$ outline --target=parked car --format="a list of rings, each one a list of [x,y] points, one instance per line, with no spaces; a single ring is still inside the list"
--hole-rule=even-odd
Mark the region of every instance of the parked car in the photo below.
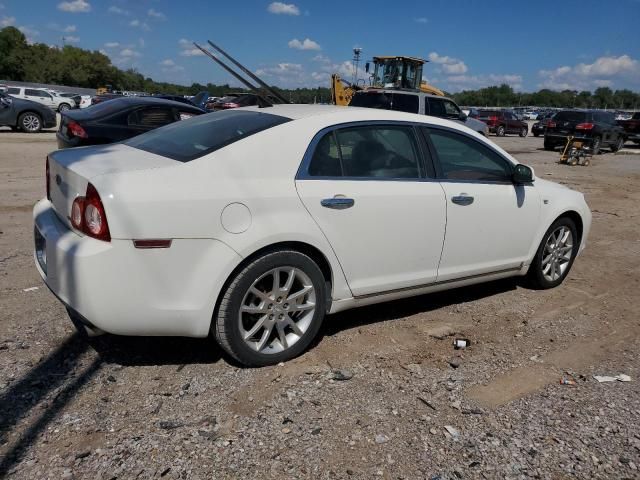
[[[16,130],[20,129],[27,133],[35,133],[39,132],[44,128],[54,128],[57,122],[55,112],[42,104],[18,98],[13,97],[4,93],[0,93],[0,126],[9,126],[12,130]]]
[[[240,94],[229,94],[219,99],[215,102],[206,104],[207,110],[215,111],[222,110],[259,105],[266,102],[262,101],[259,95],[252,93],[242,93]],[[267,97],[266,101],[274,101],[272,97]]]
[[[68,111],[63,114],[57,136],[58,148],[63,148],[112,143],[124,140],[156,128],[206,112],[194,106],[162,99],[158,99],[151,97],[122,97],[122,98],[99,104],[89,109]]]
[[[11,86],[7,88],[7,93],[13,97],[36,102],[48,107],[58,112],[62,112],[73,108],[74,103],[72,99],[55,96],[48,92],[42,89],[37,89],[26,87],[19,87]]]
[[[204,109],[207,103],[209,96],[209,92],[203,91],[190,98],[178,95],[170,95],[160,94],[154,95],[154,98],[159,98],[178,102],[183,103],[194,106]]]
[[[549,120],[553,117],[554,113],[549,113],[547,114],[540,114],[537,121],[532,125],[531,131],[534,136],[537,137],[544,134],[546,129],[546,125]]]
[[[478,119],[486,123],[490,132],[495,134],[497,136],[504,136],[507,134],[517,134],[522,137],[526,137],[528,133],[528,124],[521,120],[517,119],[515,115],[511,112],[506,110],[494,110],[480,109],[478,112]]]
[[[409,92],[390,89],[370,89],[356,92],[352,98],[349,106],[392,110],[444,118],[456,121],[468,127],[482,135],[486,135],[488,131],[485,123],[465,115],[455,102],[449,98],[427,94],[420,92]]]
[[[625,130],[616,123],[614,112],[592,110],[563,110],[555,114],[553,120],[547,122],[544,140],[544,149],[552,150],[559,146],[566,145],[568,135],[582,140],[589,144],[593,154],[598,154],[603,147],[609,148],[614,152],[623,147],[625,140]]]
[[[212,336],[237,362],[252,366],[276,364],[304,352],[320,330],[325,315],[360,306],[524,274],[538,288],[553,288],[564,281],[578,253],[584,248],[592,217],[582,194],[534,176],[533,171],[487,139],[454,121],[377,109],[314,105],[278,105],[268,108],[232,109],[175,123],[114,145],[55,151],[48,156],[46,171],[47,196],[34,206],[35,266],[51,291],[65,304],[73,321],[84,331],[131,335]]]
[[[126,97],[119,93],[104,93],[106,94],[101,94],[93,96],[91,99],[91,105],[96,105],[110,100],[117,99],[125,98]]]
[[[617,123],[624,129],[625,133],[625,140],[630,140],[637,144],[640,144],[640,112],[636,112],[630,119],[624,120],[618,120]]]

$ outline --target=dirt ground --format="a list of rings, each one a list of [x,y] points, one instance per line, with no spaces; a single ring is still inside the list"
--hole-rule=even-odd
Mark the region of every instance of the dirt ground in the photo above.
[[[40,280],[32,261],[32,205],[44,195],[44,156],[56,147],[54,133],[27,135],[0,129],[0,478],[32,479],[235,478],[377,478],[392,479],[525,478],[640,478],[640,320],[638,316],[640,267],[640,154],[599,154],[589,168],[556,165],[558,154],[542,150],[542,138],[491,137],[522,162],[532,166],[538,175],[584,192],[594,215],[588,246],[561,287],[546,291],[531,291],[514,279],[349,311],[326,318],[323,337],[308,353],[281,366],[244,370],[226,359],[210,340],[102,336],[88,343],[77,336],[63,308]],[[592,376],[622,374],[630,375],[631,382],[598,383]],[[470,339],[471,347],[457,351],[452,348],[452,335]],[[561,379],[575,380],[575,385],[561,385]]]

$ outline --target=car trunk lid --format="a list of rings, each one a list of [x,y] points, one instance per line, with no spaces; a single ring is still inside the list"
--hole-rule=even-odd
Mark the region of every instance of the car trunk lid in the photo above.
[[[70,216],[72,203],[76,197],[85,195],[89,181],[101,175],[140,170],[145,170],[179,165],[179,163],[167,158],[120,144],[92,147],[85,147],[55,151],[48,156],[50,197],[54,209],[61,221],[71,229]]]

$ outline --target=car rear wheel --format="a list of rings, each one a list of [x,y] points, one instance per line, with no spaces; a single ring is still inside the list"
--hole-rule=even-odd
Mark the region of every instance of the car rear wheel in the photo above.
[[[535,288],[546,289],[556,287],[565,279],[569,272],[579,248],[577,230],[574,222],[569,217],[561,217],[554,222],[546,232],[529,269],[528,276],[530,281]]]
[[[623,148],[625,141],[623,137],[619,137],[615,144],[611,146],[611,150],[612,152],[616,152]]]
[[[496,136],[503,137],[505,134],[505,130],[504,126],[499,126],[496,130]]]
[[[533,133],[534,137],[539,137],[540,134],[535,132]]]
[[[592,143],[592,154],[597,156],[600,152],[601,144],[601,138],[597,136],[593,138]]]
[[[19,125],[22,130],[28,133],[36,133],[41,131],[42,127],[42,122],[41,118],[37,113],[27,112],[20,115],[18,122]]]
[[[276,364],[295,357],[303,352],[315,338],[322,324],[325,314],[325,279],[318,265],[309,257],[299,252],[290,250],[278,250],[257,258],[236,274],[226,289],[215,314],[212,328],[214,336],[220,346],[232,357],[243,365],[257,367]]]
[[[555,150],[555,145],[551,143],[546,140],[544,142],[544,149],[548,151],[552,151]]]
[[[72,107],[69,104],[63,103],[58,107],[58,111],[60,112],[63,112],[68,110]]]
[[[526,137],[528,133],[528,129],[526,127],[522,127],[519,134],[520,137]]]

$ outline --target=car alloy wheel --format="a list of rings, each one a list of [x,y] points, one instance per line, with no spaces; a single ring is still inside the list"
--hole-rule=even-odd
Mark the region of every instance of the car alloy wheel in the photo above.
[[[505,128],[503,126],[499,126],[496,132],[496,135],[500,137],[501,137],[505,135]]]
[[[525,127],[523,127],[520,132],[520,137],[526,137],[528,133],[528,129]]]
[[[245,342],[249,347],[260,353],[269,354],[280,353],[292,346],[301,338],[308,329],[314,316],[316,305],[316,293],[311,280],[301,269],[289,266],[273,268],[252,283],[245,295],[240,308],[238,319],[240,331]]]
[[[601,138],[596,136],[596,137],[593,138],[592,143],[592,154],[595,155],[599,154],[600,152]]]
[[[548,236],[544,249],[542,261],[542,273],[545,279],[550,282],[554,282],[563,277],[572,258],[573,244],[573,235],[571,231],[568,227],[563,225],[558,228]]]
[[[531,286],[535,288],[546,289],[558,286],[568,274],[578,250],[579,241],[575,224],[569,217],[561,217],[551,225],[543,237],[529,270],[528,275]]]
[[[69,110],[70,108],[70,106],[68,104],[64,103],[59,106],[59,112],[63,112]]]
[[[295,357],[304,351],[318,334],[325,315],[326,303],[326,279],[316,262],[306,254],[293,250],[274,250],[253,260],[238,272],[232,275],[214,314],[211,330],[218,344],[232,357],[243,365],[256,367],[276,364]]]
[[[34,114],[30,113],[23,115],[21,123],[23,129],[28,132],[37,132],[41,129],[41,125],[40,118]]]

